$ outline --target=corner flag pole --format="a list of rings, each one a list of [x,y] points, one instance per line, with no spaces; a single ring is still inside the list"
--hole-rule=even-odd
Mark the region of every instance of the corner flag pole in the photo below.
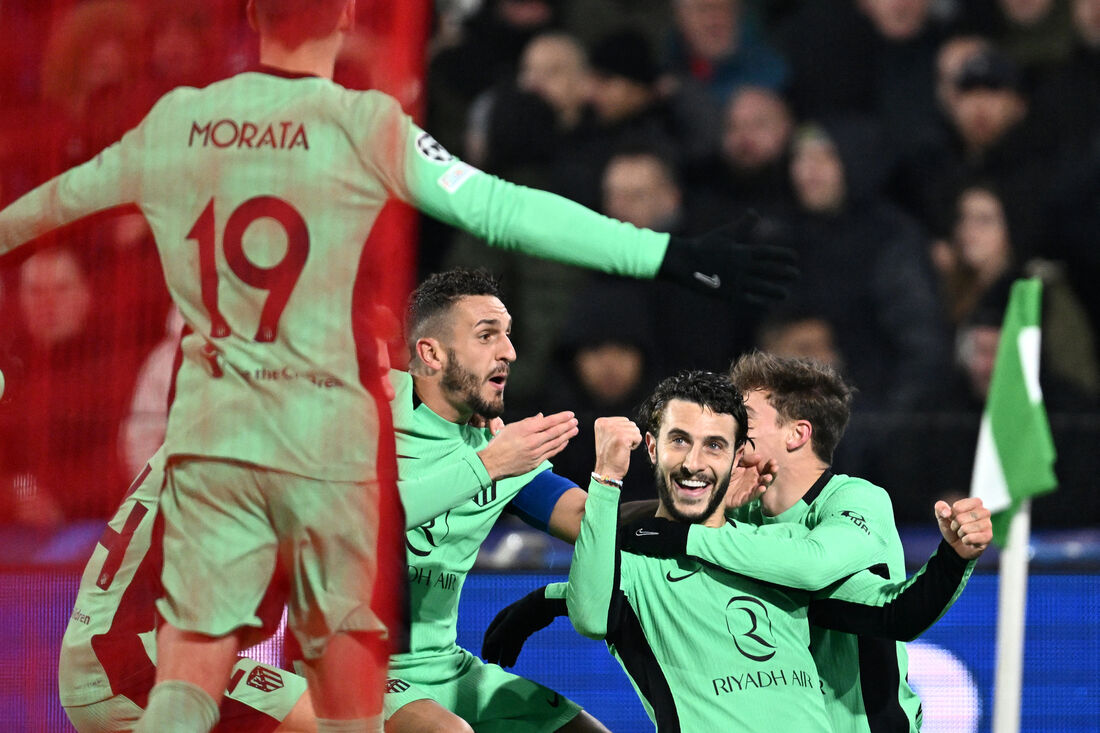
[[[1030,500],[1026,498],[1010,521],[1005,546],[1000,556],[994,697],[992,733],[1019,733],[1020,720],[1029,554]]]
[[[1029,556],[1030,498],[1056,489],[1057,480],[1053,470],[1056,454],[1043,401],[1039,377],[1041,331],[1040,326],[1042,283],[1036,279],[1025,279],[1014,282],[1007,306],[979,434],[970,493],[981,498],[993,515],[994,542],[1004,548],[1000,560],[998,616],[994,696],[993,733],[1018,733],[1020,725],[1027,581]]]

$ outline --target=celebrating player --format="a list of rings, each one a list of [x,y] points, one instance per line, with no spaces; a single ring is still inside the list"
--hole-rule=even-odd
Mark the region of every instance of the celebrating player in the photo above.
[[[359,379],[350,318],[352,285],[368,234],[385,201],[392,195],[503,247],[635,277],[664,277],[707,292],[761,302],[781,297],[794,273],[787,250],[739,245],[723,229],[697,239],[671,237],[609,220],[556,196],[510,185],[456,160],[403,114],[395,100],[376,92],[349,92],[331,82],[336,54],[354,19],[355,0],[250,0],[249,20],[260,31],[260,67],[199,90],[181,87],[164,96],[136,129],[92,160],[40,186],[0,213],[0,254],[93,212],[128,203],[139,205],[154,234],[169,290],[188,327],[165,443],[168,458],[162,508],[165,528],[157,681],[138,731],[210,730],[239,648],[257,638],[264,626],[256,611],[278,556],[289,570],[289,624],[302,649],[320,731],[376,728],[387,646],[385,626],[372,602],[375,538],[385,441],[386,408]]]
[[[780,721],[769,716],[767,724],[801,730],[817,723],[815,706],[805,707],[804,691],[785,674],[745,681],[744,672],[758,673],[779,648],[779,633],[793,633],[793,649],[805,652],[801,620],[792,627],[785,613],[806,619],[799,605],[809,602],[808,618],[813,624],[838,631],[892,639],[913,638],[934,622],[957,598],[971,572],[978,550],[964,548],[957,530],[970,508],[955,516],[944,504],[937,519],[945,539],[926,566],[909,581],[884,582],[881,568],[868,569],[813,595],[750,579],[682,555],[666,561],[621,553],[616,564],[615,542],[619,482],[626,469],[630,445],[641,438],[635,425],[623,417],[598,421],[597,466],[590,485],[586,516],[570,573],[568,611],[578,631],[606,640],[634,681],[659,729],[701,729],[706,722],[727,727],[751,714],[755,706],[741,699],[722,704],[720,692],[744,691],[784,705]],[[658,518],[622,527],[622,545],[669,543],[692,527],[721,527],[725,505],[740,505],[774,478],[775,464],[756,455],[742,460],[749,468],[735,468],[744,422],[732,416],[744,410],[728,378],[705,373],[689,373],[664,381],[640,411],[659,488]],[[513,664],[526,637],[565,611],[566,585],[554,584],[537,590],[501,612],[488,628],[485,645],[486,658]],[[759,528],[758,535],[779,542],[805,542],[811,531],[799,524],[779,522]],[[991,531],[986,511],[984,522],[975,523],[969,536],[980,544],[979,534]],[[711,635],[698,630],[717,623],[720,628]],[[694,593],[686,604],[681,593]],[[698,690],[714,685],[703,697]]]
[[[509,337],[511,318],[499,297],[496,282],[482,271],[454,270],[429,277],[410,298],[408,337],[413,355],[411,373],[391,372],[397,395],[392,401],[402,496],[408,514],[422,513],[420,507],[429,496],[469,496],[470,486],[479,491],[451,511],[424,516],[424,523],[406,534],[411,613],[410,652],[392,657],[385,701],[387,732],[432,730],[542,730],[599,731],[606,730],[580,707],[538,684],[486,664],[456,643],[460,591],[481,545],[503,510],[513,512],[534,526],[571,542],[576,538],[587,495],[572,482],[554,474],[545,459],[557,453],[576,432],[576,422],[570,413],[529,418],[496,432],[469,422],[476,416],[489,419],[502,413],[504,391],[515,353]]]
[[[776,464],[775,480],[760,499],[734,513],[737,524],[714,529],[674,525],[651,519],[635,524],[624,536],[623,549],[665,557],[687,555],[767,582],[817,591],[834,599],[858,599],[875,581],[864,574],[848,577],[862,568],[878,566],[889,579],[904,578],[904,557],[888,494],[882,489],[858,478],[833,473],[830,467],[833,452],[848,421],[851,390],[833,369],[812,360],[784,358],[758,352],[741,357],[732,367],[732,381],[744,393],[752,442],[751,453]],[[918,730],[921,716],[920,700],[907,682],[908,657],[903,643],[856,633],[843,633],[814,626],[810,645],[821,676],[832,730],[863,733],[875,730]],[[935,506],[944,539],[936,555],[973,561],[993,538],[989,512],[977,498]],[[788,540],[753,531],[753,527],[777,522],[802,525],[810,530],[804,539]],[[810,619],[819,624],[830,607],[826,602]]]

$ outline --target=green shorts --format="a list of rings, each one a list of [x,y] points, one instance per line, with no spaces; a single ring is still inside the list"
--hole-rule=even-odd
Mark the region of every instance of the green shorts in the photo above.
[[[330,636],[340,632],[385,632],[385,628],[370,607],[375,561],[378,508],[378,484],[324,481],[229,461],[188,458],[169,462],[161,504],[164,527],[163,598],[157,601],[157,608],[167,622],[179,629],[218,637],[240,631],[242,648],[252,645],[268,633],[261,617],[261,604],[281,562],[286,571],[288,622],[307,660],[320,657]]]
[[[229,685],[220,707],[220,722],[214,730],[218,733],[237,731],[252,733],[265,733],[275,730],[288,715],[306,691],[306,680],[293,673],[266,665],[243,657],[234,666]],[[131,730],[142,715],[144,709],[123,694],[105,700],[87,705],[64,707],[65,711],[78,733],[105,733]]]
[[[520,733],[554,731],[565,725],[581,712],[580,706],[538,683],[508,672],[495,664],[487,664],[462,648],[453,655],[414,662],[391,661],[384,700],[384,715],[387,720],[405,705],[419,700],[430,699],[459,716],[480,733]]]

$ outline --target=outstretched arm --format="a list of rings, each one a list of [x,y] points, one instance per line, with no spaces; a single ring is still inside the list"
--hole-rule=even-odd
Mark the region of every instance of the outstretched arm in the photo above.
[[[747,244],[756,218],[716,230],[697,238],[679,237],[640,228],[602,215],[555,194],[519,186],[483,172],[451,156],[424,132],[410,123],[405,144],[404,180],[412,203],[435,218],[479,236],[493,246],[613,274],[646,279],[661,278],[709,295],[763,304],[786,297],[788,284],[798,276],[793,250],[782,247]]]
[[[141,186],[140,167],[134,160],[142,144],[142,128],[139,126],[125,135],[122,140],[101,151],[96,157],[55,177],[24,195],[0,212],[0,256],[59,227],[65,226],[93,213],[136,201],[137,188]]]
[[[992,539],[992,527],[989,510],[985,508],[980,498],[967,498],[949,505],[941,500],[935,504],[935,515],[943,539],[929,561],[911,578],[899,583],[883,583],[867,570],[817,596],[810,606],[810,623],[837,630],[907,641],[916,638],[936,622],[955,602],[965,587],[977,560]]]

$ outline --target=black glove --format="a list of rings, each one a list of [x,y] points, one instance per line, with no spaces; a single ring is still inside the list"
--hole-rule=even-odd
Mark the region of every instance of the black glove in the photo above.
[[[484,635],[481,656],[485,661],[498,664],[503,667],[514,666],[524,643],[533,633],[546,627],[557,617],[567,615],[566,601],[562,599],[549,599],[545,597],[546,585],[530,593],[500,611],[489,625]]]
[[[757,306],[765,306],[787,298],[790,283],[799,276],[794,250],[781,246],[748,243],[758,221],[756,213],[748,212],[734,223],[693,238],[672,235],[657,276],[696,291],[730,300],[738,299]]]
[[[622,525],[620,529],[619,550],[652,557],[667,558],[683,556],[687,554],[686,549],[690,524],[654,517],[650,517]]]

